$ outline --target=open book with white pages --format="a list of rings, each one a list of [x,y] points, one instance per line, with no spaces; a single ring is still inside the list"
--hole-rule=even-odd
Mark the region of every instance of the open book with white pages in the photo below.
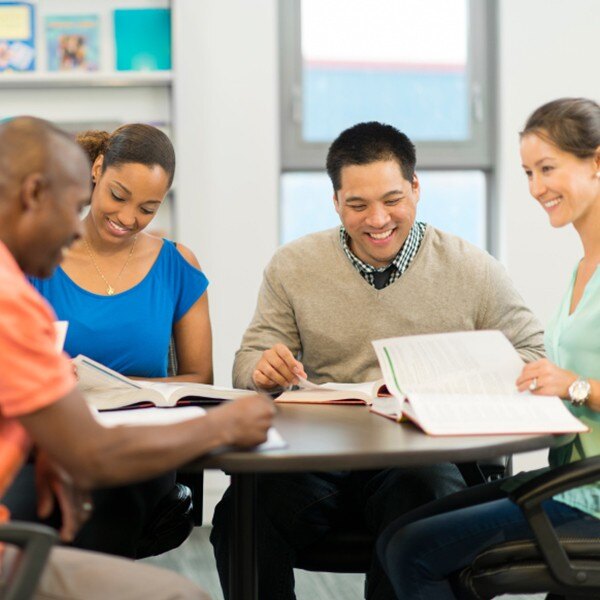
[[[315,384],[304,378],[300,378],[298,389],[286,391],[276,398],[274,402],[285,403],[316,404],[361,404],[371,405],[375,397],[379,395],[387,395],[387,389],[383,380],[365,382],[361,383],[333,383]]]
[[[198,383],[133,380],[83,355],[79,355],[72,360],[76,367],[79,387],[89,404],[100,410],[112,410],[120,408],[137,406],[171,407],[181,405],[216,403],[226,400],[232,400],[252,393],[247,390],[236,389]]]
[[[375,398],[370,411],[395,420],[409,419],[430,435],[448,436],[455,435],[563,433],[585,432],[589,429],[571,413],[560,398],[518,392],[515,384],[524,363],[506,337],[500,331],[470,331],[412,336],[377,340],[373,344],[390,396]]]

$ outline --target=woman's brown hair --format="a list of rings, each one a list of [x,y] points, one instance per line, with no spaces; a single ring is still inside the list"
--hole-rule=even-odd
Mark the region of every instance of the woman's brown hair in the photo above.
[[[592,100],[584,98],[561,98],[543,105],[534,111],[528,119],[523,130],[520,134],[521,138],[525,135],[533,133],[553,144],[561,150],[568,152],[580,158],[587,158],[593,156],[600,146],[600,106]]]
[[[102,172],[104,172],[108,167],[130,163],[137,163],[151,167],[157,165],[164,169],[168,176],[169,188],[173,180],[175,169],[175,154],[173,146],[167,135],[155,127],[147,124],[136,123],[123,125],[118,128],[111,134],[105,131],[95,130],[86,131],[77,135],[77,141],[87,153],[92,165],[98,156],[103,155]]]

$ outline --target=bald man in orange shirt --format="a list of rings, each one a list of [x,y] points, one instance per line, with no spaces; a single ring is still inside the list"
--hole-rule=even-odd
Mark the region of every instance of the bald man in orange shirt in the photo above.
[[[144,480],[179,466],[224,444],[248,447],[264,442],[275,411],[270,402],[254,394],[210,410],[205,416],[172,425],[104,428],[96,421],[78,389],[68,357],[56,352],[53,311],[28,283],[25,274],[41,277],[49,276],[62,258],[62,251],[80,236],[80,213],[90,197],[89,164],[81,149],[64,133],[43,120],[23,116],[0,125],[0,496],[4,495],[32,447],[36,449],[38,510],[41,517],[47,516],[57,500],[62,512],[61,538],[67,542],[89,515],[91,505],[88,491],[92,488]],[[144,564],[68,548],[54,548],[34,598],[139,599],[209,598],[203,590],[176,574]],[[0,518],[8,519],[7,509],[0,511]]]

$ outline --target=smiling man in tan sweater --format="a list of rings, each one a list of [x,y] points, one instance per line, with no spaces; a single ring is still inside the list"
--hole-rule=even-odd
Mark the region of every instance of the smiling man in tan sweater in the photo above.
[[[328,381],[359,382],[381,377],[371,341],[380,338],[425,333],[496,328],[505,334],[526,362],[543,356],[542,329],[513,286],[502,266],[492,256],[462,240],[415,220],[420,191],[414,145],[404,134],[390,126],[374,122],[359,124],[343,132],[330,147],[326,166],[334,188],[333,202],[343,226],[306,236],[279,249],[266,269],[254,318],[245,334],[234,364],[234,385],[273,392],[297,382],[299,374],[319,383]],[[293,569],[296,551],[315,541],[333,527],[360,514],[375,536],[392,520],[414,507],[460,489],[465,485],[456,467],[450,463],[421,468],[352,472],[264,475],[259,478],[259,597],[263,600],[288,600],[295,599]],[[227,492],[216,511],[212,539],[226,597],[231,496]],[[392,600],[395,596],[375,557],[367,577],[366,596],[369,600]]]

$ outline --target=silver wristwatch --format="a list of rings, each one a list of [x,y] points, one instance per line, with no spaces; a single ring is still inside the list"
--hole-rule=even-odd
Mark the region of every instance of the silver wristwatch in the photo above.
[[[576,407],[583,406],[590,396],[591,386],[587,380],[580,378],[578,378],[569,386],[568,391],[570,402]]]

